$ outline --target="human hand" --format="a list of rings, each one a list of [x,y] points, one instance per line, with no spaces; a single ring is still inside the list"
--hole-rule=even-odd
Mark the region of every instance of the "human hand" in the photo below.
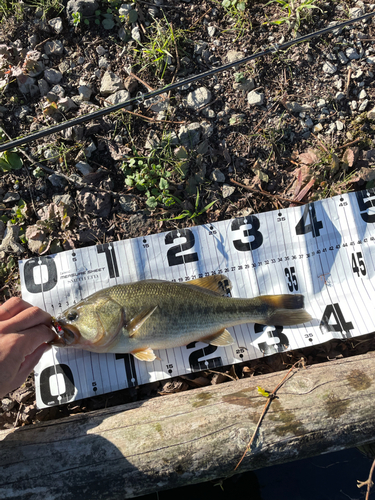
[[[11,298],[0,306],[0,398],[4,397],[7,393],[19,387],[25,380],[39,360],[43,353],[48,347],[47,343],[53,340],[56,335],[51,328],[51,316],[46,312],[18,298]]]

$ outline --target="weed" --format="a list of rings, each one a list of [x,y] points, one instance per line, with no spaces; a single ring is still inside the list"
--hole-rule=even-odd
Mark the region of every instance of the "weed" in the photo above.
[[[0,172],[8,172],[12,170],[18,170],[22,168],[23,164],[22,160],[16,152],[12,151],[4,151],[6,152],[0,153]]]
[[[141,49],[134,49],[141,54],[140,55],[143,62],[142,72],[147,67],[151,65],[155,68],[156,74],[159,78],[163,79],[168,65],[172,63],[176,48],[179,40],[183,38],[183,31],[181,30],[175,32],[165,18],[162,20],[156,20],[148,27],[149,41],[143,44],[140,43]]]
[[[238,13],[242,13],[245,11],[247,0],[223,0],[221,5],[233,15],[233,12],[236,16]]]
[[[280,25],[286,23],[296,32],[297,32],[300,26],[302,20],[307,19],[311,13],[311,9],[317,9],[321,12],[324,12],[315,4],[316,0],[288,0],[271,0],[265,5],[267,6],[271,4],[278,3],[286,14],[278,19],[273,21],[268,21],[263,24],[269,24]]]
[[[159,203],[163,204],[166,208],[175,204],[176,198],[169,193],[169,183],[167,179],[171,177],[172,171],[167,169],[164,165],[155,155],[148,157],[136,156],[131,158],[126,162],[124,162],[121,168],[125,175],[125,182],[128,186],[132,186],[145,193],[147,199],[146,203],[149,208],[155,209]]]
[[[207,205],[200,209],[199,207],[199,203],[200,197],[199,189],[197,188],[196,200],[195,201],[194,210],[185,209],[177,216],[173,217],[169,219],[163,219],[166,220],[177,220],[187,218],[194,220],[196,218],[197,218],[210,209],[218,200],[215,200],[207,204]],[[181,200],[177,202],[181,203]]]

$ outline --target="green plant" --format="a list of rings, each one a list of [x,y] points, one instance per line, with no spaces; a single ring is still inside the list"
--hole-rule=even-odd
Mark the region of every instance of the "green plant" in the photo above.
[[[23,161],[22,160],[16,152],[12,151],[6,151],[2,153],[0,153],[0,172],[8,172],[12,170],[17,170],[21,169],[23,165]]]
[[[268,21],[263,24],[269,24],[280,25],[286,22],[296,33],[300,26],[302,20],[306,19],[309,15],[312,9],[317,9],[321,12],[323,12],[321,8],[315,5],[316,0],[289,0],[291,1],[283,0],[271,0],[265,6],[276,3],[280,5],[282,10],[287,14],[278,19],[273,21]]]
[[[199,209],[199,205],[200,195],[198,187],[195,201],[194,210],[185,209],[177,216],[173,217],[169,219],[163,219],[166,220],[177,220],[186,218],[193,219],[194,219],[200,216],[212,207],[218,200],[215,200],[209,203],[205,206],[203,208]],[[181,200],[177,202],[181,203]]]
[[[166,169],[162,163],[157,161],[158,159],[151,156],[149,158],[137,156],[123,163],[121,168],[125,175],[125,183],[129,186],[134,187],[145,193],[147,199],[146,202],[147,206],[154,210],[157,206],[161,202],[166,208],[174,205],[176,198],[169,193],[169,183],[167,179],[172,175],[171,171]]]
[[[222,2],[222,6],[226,9],[228,10],[232,13],[238,13],[238,12],[242,13],[245,11],[246,5],[247,0],[224,0]]]
[[[142,44],[139,42],[141,49],[134,49],[140,54],[143,64],[141,71],[150,65],[154,67],[157,75],[159,78],[163,79],[168,65],[172,60],[177,49],[178,41],[183,38],[183,32],[180,30],[175,32],[172,27],[165,18],[162,20],[156,20],[147,28],[149,41]]]

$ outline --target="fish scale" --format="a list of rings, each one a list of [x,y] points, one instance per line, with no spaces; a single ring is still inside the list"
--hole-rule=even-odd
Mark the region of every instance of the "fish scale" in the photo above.
[[[65,311],[57,321],[63,332],[53,344],[84,349],[95,352],[131,353],[140,360],[153,361],[156,357],[152,349],[163,349],[182,346],[194,341],[202,341],[219,346],[226,346],[235,342],[226,328],[249,322],[270,325],[293,325],[310,321],[311,317],[303,308],[303,296],[297,294],[266,296],[245,299],[224,296],[231,283],[225,275],[217,275],[184,283],[171,282],[160,280],[147,280],[111,287],[97,292]]]

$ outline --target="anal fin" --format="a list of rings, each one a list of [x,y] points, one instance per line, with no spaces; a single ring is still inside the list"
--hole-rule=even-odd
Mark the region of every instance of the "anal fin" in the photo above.
[[[214,346],[226,346],[231,345],[235,342],[232,336],[227,329],[223,329],[216,333],[207,337],[200,339],[202,342],[206,342]]]
[[[146,349],[135,350],[131,352],[132,355],[138,359],[138,360],[151,362],[155,360],[155,359],[159,359],[151,348],[144,348]]]
[[[142,310],[142,311],[128,322],[125,327],[128,332],[129,336],[132,337],[136,334],[137,330],[141,327],[150,316],[154,313],[158,306],[157,306],[146,309]]]

